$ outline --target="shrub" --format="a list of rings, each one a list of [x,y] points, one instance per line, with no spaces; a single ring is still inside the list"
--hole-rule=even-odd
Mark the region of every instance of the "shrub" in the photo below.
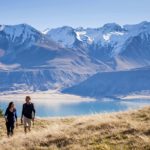
[[[0,107],[0,117],[3,116],[3,111]]]

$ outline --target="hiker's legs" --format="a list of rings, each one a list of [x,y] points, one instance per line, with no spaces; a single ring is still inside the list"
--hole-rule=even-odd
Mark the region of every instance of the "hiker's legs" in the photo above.
[[[9,137],[11,132],[10,123],[8,122],[6,122],[7,135]]]
[[[26,134],[27,132],[27,128],[30,132],[31,128],[31,119],[24,117],[24,130]]]
[[[14,122],[12,122],[10,126],[10,130],[12,136],[14,132]]]
[[[26,134],[27,130],[27,126],[26,117],[23,118],[24,127],[24,131]]]
[[[29,119],[28,122],[28,130],[31,131],[31,119]]]

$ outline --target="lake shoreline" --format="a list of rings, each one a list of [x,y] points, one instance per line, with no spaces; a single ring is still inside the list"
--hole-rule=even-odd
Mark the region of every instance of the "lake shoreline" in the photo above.
[[[128,111],[129,110],[138,109],[145,106],[149,106],[150,104],[150,99],[132,99],[132,100],[124,98],[123,99],[109,98],[109,97],[98,99],[77,96],[73,95],[65,94],[54,91],[45,91],[47,92],[27,93],[10,94],[2,95],[1,93],[0,100],[0,107],[4,110],[5,110],[9,102],[12,101],[15,103],[19,116],[20,116],[22,107],[22,104],[25,103],[25,98],[28,94],[31,97],[32,101],[35,105],[37,111],[37,115],[39,118],[52,117],[59,117],[86,116],[94,114],[98,114],[100,113],[102,114],[116,112]]]

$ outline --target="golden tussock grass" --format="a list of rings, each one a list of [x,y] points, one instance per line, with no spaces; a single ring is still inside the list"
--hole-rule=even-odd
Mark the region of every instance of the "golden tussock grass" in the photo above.
[[[121,112],[119,113],[104,114],[100,114],[87,116],[75,117],[61,118],[41,119],[37,119],[34,126],[31,132],[25,135],[23,131],[23,126],[19,125],[15,130],[15,133],[13,137],[9,138],[6,137],[5,123],[4,119],[0,118],[0,149],[5,150],[37,150],[150,150],[150,106],[136,111]]]

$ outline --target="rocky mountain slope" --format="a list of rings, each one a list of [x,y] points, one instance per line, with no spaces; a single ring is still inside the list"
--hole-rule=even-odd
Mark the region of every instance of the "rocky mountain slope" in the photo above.
[[[43,32],[41,32],[26,24],[14,25],[0,25],[0,30],[0,91],[15,90],[21,89],[26,90],[28,89],[33,90],[63,89],[78,84],[92,76],[99,73],[104,72],[111,75],[115,72],[128,70],[129,73],[131,69],[147,67],[150,65],[150,22],[143,22],[135,25],[127,25],[121,26],[117,24],[113,23],[106,24],[102,27],[96,28],[89,28],[85,29],[81,27],[79,28],[74,28],[66,26],[54,29],[48,29]],[[108,85],[112,87],[114,85]]]

